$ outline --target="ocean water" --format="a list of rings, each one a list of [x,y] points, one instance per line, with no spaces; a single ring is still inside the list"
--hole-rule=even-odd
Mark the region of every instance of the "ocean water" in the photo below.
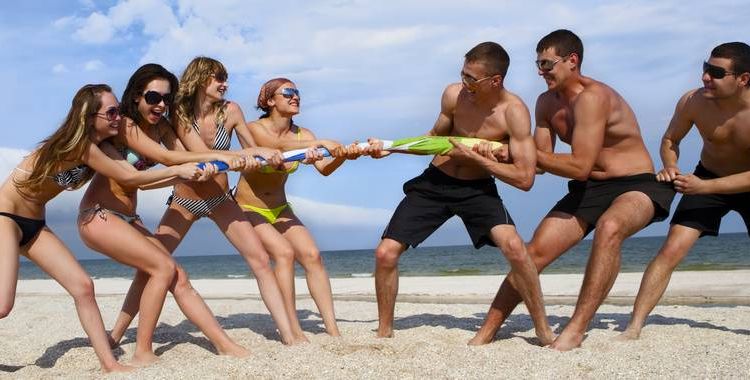
[[[422,247],[408,250],[401,258],[399,266],[401,276],[445,276],[506,274],[510,268],[499,250],[490,246],[477,250],[470,246],[446,246],[442,247]],[[717,270],[750,269],[750,240],[745,232],[701,238],[676,270]],[[253,278],[243,259],[238,255],[212,256],[189,256],[176,258],[193,279],[214,279]],[[370,277],[374,269],[373,249],[359,250],[326,251],[322,253],[325,265],[331,277],[345,278],[356,277]],[[638,237],[628,239],[623,246],[622,253],[621,272],[642,272],[657,252],[665,237]],[[591,240],[584,240],[553,263],[544,273],[580,273],[584,271],[591,245]],[[80,261],[86,270],[93,278],[131,278],[134,273],[133,269],[108,259]],[[19,275],[23,279],[36,279],[49,278],[37,266],[29,262],[22,262]],[[305,273],[297,266],[296,276],[303,277]]]

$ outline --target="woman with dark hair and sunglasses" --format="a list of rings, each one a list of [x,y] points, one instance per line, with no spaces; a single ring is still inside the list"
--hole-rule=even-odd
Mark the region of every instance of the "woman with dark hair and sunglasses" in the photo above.
[[[215,175],[210,182],[177,184],[168,202],[168,207],[155,234],[160,243],[171,253],[175,250],[194,222],[203,217],[211,218],[243,257],[256,277],[261,297],[275,322],[284,344],[300,343],[292,334],[289,319],[284,307],[280,291],[266,252],[251,225],[245,218],[230,192],[227,174]],[[242,111],[237,104],[225,100],[224,95],[227,89],[227,71],[220,62],[206,57],[197,57],[190,62],[183,73],[175,101],[172,117],[174,131],[188,151],[204,154],[213,150],[229,151],[232,132],[236,131],[244,149],[242,154],[252,157],[259,156],[276,165],[282,163],[278,150],[255,147],[255,143],[247,129]],[[145,277],[140,271],[134,279],[113,332],[113,336],[120,338],[138,310],[138,301],[144,291]],[[258,165],[257,160],[248,160],[246,171],[252,169],[249,165]],[[184,271],[178,271],[178,284],[184,275]]]
[[[117,362],[111,350],[100,312],[95,299],[93,281],[76,260],[73,254],[45,224],[45,204],[65,190],[75,190],[84,185],[96,172],[132,187],[145,186],[150,183],[169,180],[179,177],[185,179],[195,178],[201,173],[194,163],[144,172],[140,172],[123,164],[120,155],[107,140],[118,133],[120,118],[117,100],[107,85],[84,85],[74,96],[68,115],[58,130],[48,137],[17,166],[0,189],[0,318],[7,316],[13,308],[20,255],[26,256],[65,288],[74,299],[77,312],[83,328],[88,336],[104,372],[133,370]]]
[[[299,262],[305,271],[308,289],[320,312],[327,333],[332,336],[339,336],[334,310],[330,281],[319,251],[309,231],[294,213],[286,198],[285,184],[290,174],[296,171],[300,162],[292,162],[278,168],[266,166],[259,172],[244,172],[237,186],[236,198],[239,205],[244,209],[246,218],[252,223],[262,242],[275,261],[275,272],[284,297],[284,303],[291,320],[295,336],[301,340],[306,339],[296,314],[294,276],[294,262]],[[284,150],[311,148],[307,153],[305,163],[312,163],[323,176],[331,175],[347,158],[353,159],[361,155],[355,144],[345,147],[331,140],[317,140],[311,131],[294,124],[292,117],[300,112],[300,94],[294,83],[287,78],[275,78],[265,83],[260,89],[256,107],[264,112],[260,119],[247,125],[254,139],[261,146]],[[315,151],[318,146],[329,150],[334,157],[324,159]]]
[[[174,261],[169,252],[145,226],[136,212],[137,198],[137,188],[103,176],[96,176],[83,197],[80,207],[79,231],[84,242],[91,248],[111,257],[117,261],[136,268],[143,281],[143,296],[137,300],[137,308],[140,312],[134,361],[142,365],[154,362],[156,357],[152,349],[153,334],[168,290],[172,291],[179,306],[189,319],[199,327],[215,346],[220,354],[247,356],[247,350],[232,341],[220,326],[200,296],[192,289],[183,271]],[[233,168],[244,166],[244,161],[240,156],[215,151],[197,152],[186,152],[164,116],[172,106],[172,91],[177,88],[177,78],[159,64],[146,64],[137,69],[131,77],[123,94],[122,103],[123,124],[119,134],[114,140],[115,146],[131,167],[140,170],[146,170],[159,163],[170,165],[186,162],[218,160],[226,163]],[[112,343],[119,342],[128,326],[116,323],[111,333]],[[203,180],[215,173],[214,165],[208,165]],[[176,181],[165,181],[152,187],[163,187],[171,185]],[[133,319],[135,312],[127,316]]]

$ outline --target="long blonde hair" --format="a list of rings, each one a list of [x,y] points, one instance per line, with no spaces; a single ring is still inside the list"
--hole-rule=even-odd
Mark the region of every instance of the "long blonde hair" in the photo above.
[[[77,159],[82,158],[92,142],[89,138],[89,134],[93,127],[91,120],[101,106],[101,94],[107,92],[113,92],[107,84],[90,84],[82,87],[75,95],[65,120],[55,132],[41,142],[33,154],[34,158],[33,168],[28,178],[16,181],[16,186],[21,190],[29,191],[33,193],[38,192],[47,178],[52,176],[59,167],[60,163],[72,158]],[[76,188],[84,185],[93,175],[93,171],[89,170],[88,178],[79,182]]]
[[[208,57],[200,56],[195,58],[188,64],[181,77],[179,83],[179,87],[175,100],[175,116],[178,120],[173,120],[173,125],[181,125],[187,128],[191,127],[195,118],[194,109],[198,91],[206,87],[209,82],[212,75],[218,75],[227,76],[227,72],[222,63],[217,60]],[[217,112],[216,119],[216,124],[222,124],[226,119],[226,102],[222,100],[214,103],[212,111]]]

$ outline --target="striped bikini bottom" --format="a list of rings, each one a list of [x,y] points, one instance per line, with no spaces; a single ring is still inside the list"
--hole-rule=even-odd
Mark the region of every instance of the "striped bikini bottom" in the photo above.
[[[97,203],[94,207],[79,210],[79,217],[86,217],[86,215],[97,215],[103,220],[107,220],[106,214],[111,214],[121,219],[130,225],[142,220],[138,214],[130,215],[106,208]]]
[[[199,218],[210,216],[212,214],[212,210],[227,199],[234,199],[231,190],[223,195],[218,196],[206,199],[196,199],[182,198],[174,195],[174,191],[165,204],[171,205],[173,202],[183,207],[196,217]]]

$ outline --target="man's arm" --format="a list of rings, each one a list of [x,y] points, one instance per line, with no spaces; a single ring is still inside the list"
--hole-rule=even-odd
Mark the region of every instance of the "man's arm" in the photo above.
[[[573,129],[571,143],[571,153],[566,154],[537,151],[538,166],[545,171],[564,177],[580,180],[584,180],[588,178],[603,145],[607,118],[607,112],[606,95],[602,94],[597,91],[587,90],[579,94],[573,106],[573,114],[575,122]]]
[[[447,136],[451,134],[453,129],[453,114],[458,100],[458,96],[462,87],[457,84],[452,84],[447,86],[442,95],[441,100],[441,109],[437,119],[432,129],[426,134],[429,136]]]
[[[693,119],[689,112],[690,110],[689,104],[696,90],[692,90],[682,96],[676,105],[674,113],[669,125],[662,138],[660,149],[660,154],[663,166],[663,169],[657,173],[657,180],[670,182],[675,180],[680,172],[678,167],[679,149],[679,144],[689,131],[693,124]]]
[[[684,194],[730,194],[748,192],[750,191],[750,171],[746,171],[731,175],[707,180],[702,179],[692,174],[683,175],[678,173],[674,180],[674,186],[677,191]]]
[[[545,94],[541,94],[537,100],[535,110],[535,120],[536,126],[533,137],[537,151],[536,152],[538,157],[539,152],[554,153],[554,149],[556,140],[556,134],[549,125],[547,113],[547,104],[545,101]],[[543,174],[546,172],[539,167],[537,161],[536,174]]]
[[[534,182],[536,162],[536,148],[530,133],[530,118],[528,109],[522,104],[513,104],[508,106],[504,116],[508,129],[510,154],[513,159],[511,163],[498,162],[493,154],[482,155],[475,151],[470,149],[455,141],[451,140],[454,146],[450,156],[462,156],[472,159],[480,166],[502,181],[522,190],[527,191],[531,188]]]

